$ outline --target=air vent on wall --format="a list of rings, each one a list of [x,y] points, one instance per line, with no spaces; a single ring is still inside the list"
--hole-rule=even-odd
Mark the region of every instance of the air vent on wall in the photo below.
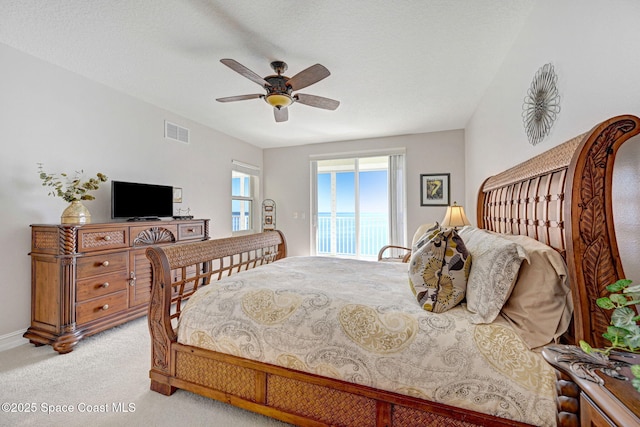
[[[189,129],[182,127],[170,122],[165,121],[165,138],[174,140],[179,141],[185,143],[189,143]]]

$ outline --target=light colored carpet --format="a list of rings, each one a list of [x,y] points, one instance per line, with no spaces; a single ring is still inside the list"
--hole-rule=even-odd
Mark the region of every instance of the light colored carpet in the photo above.
[[[146,318],[141,318],[80,341],[71,353],[59,356],[50,346],[36,347],[28,343],[0,353],[0,426],[165,426],[287,426],[287,424],[213,400],[180,390],[168,397],[149,390],[150,342]],[[117,407],[126,408],[129,412],[116,412]],[[74,412],[61,412],[65,407]],[[46,413],[52,406],[54,413]]]

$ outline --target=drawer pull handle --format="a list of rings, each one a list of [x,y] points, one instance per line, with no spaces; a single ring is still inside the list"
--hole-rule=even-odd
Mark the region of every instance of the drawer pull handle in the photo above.
[[[108,288],[110,284],[108,283],[110,282],[106,282],[102,284],[101,287],[104,288]]]
[[[195,229],[191,228],[190,228],[186,230],[188,231],[187,232],[191,233],[195,232]]]
[[[130,273],[130,277],[129,282],[130,286],[135,286],[136,284],[136,278],[135,271],[131,271]]]
[[[101,263],[102,266],[107,267],[108,267],[110,263],[108,262],[110,261],[105,261]]]
[[[101,309],[106,311],[107,310],[109,309],[109,305],[107,304],[106,304],[102,306]]]
[[[111,240],[111,236],[107,235],[102,238],[106,241],[110,241]]]

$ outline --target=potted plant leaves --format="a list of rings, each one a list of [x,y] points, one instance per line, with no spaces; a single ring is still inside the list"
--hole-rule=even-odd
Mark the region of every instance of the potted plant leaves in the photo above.
[[[601,309],[613,310],[610,323],[603,337],[612,344],[604,349],[593,348],[586,342],[581,340],[579,344],[582,350],[588,354],[596,352],[609,356],[612,352],[617,351],[640,353],[640,316],[630,307],[640,304],[640,285],[632,285],[632,280],[626,279],[621,279],[616,282],[607,286],[606,289],[610,292],[609,296],[598,298],[595,302]],[[631,380],[634,388],[640,392],[640,365],[631,365],[630,368],[633,376]]]

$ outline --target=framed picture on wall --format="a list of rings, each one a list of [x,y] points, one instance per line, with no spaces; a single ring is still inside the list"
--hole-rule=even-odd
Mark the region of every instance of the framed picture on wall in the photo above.
[[[174,187],[173,188],[173,203],[181,203],[182,201],[182,188]]]
[[[421,174],[420,176],[421,206],[446,206],[450,205],[450,173],[441,173],[439,174]]]

